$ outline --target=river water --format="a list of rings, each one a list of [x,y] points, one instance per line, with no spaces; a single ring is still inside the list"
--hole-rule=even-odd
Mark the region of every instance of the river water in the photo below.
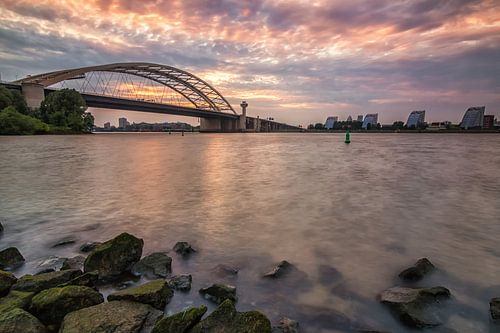
[[[350,145],[344,145],[342,134],[171,134],[120,134],[73,136],[0,137],[0,218],[5,228],[0,247],[17,246],[28,261],[16,275],[35,271],[40,262],[52,255],[65,257],[77,255],[79,244],[89,241],[104,241],[125,230],[145,240],[144,255],[156,251],[169,251],[178,240],[190,241],[199,251],[185,261],[172,252],[174,273],[192,273],[194,289],[188,294],[176,293],[166,311],[175,312],[189,305],[209,304],[196,292],[199,288],[215,282],[226,282],[237,286],[238,310],[260,309],[275,322],[283,315],[299,321],[304,332],[349,332],[363,327],[394,332],[408,332],[377,300],[377,294],[400,283],[396,274],[422,257],[427,257],[438,267],[438,271],[426,277],[417,286],[443,285],[451,290],[453,298],[443,306],[445,326],[460,332],[492,332],[499,328],[489,321],[489,300],[500,295],[500,136],[475,134],[352,134]],[[265,280],[260,276],[285,258],[299,270],[280,280]],[[239,269],[238,276],[231,278],[216,277],[211,270],[216,264],[227,264]],[[55,248],[50,247],[57,240],[70,236],[78,239],[76,244]]]

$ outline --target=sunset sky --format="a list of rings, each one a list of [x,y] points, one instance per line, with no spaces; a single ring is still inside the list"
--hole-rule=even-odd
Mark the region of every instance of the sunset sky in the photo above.
[[[426,121],[448,120],[458,123],[467,107],[485,105],[487,114],[500,115],[500,1],[450,0],[399,1],[390,0],[351,1],[270,1],[216,0],[198,1],[134,0],[37,1],[1,0],[0,6],[0,70],[2,80],[13,80],[32,74],[55,70],[116,62],[139,61],[171,65],[191,72],[212,84],[236,107],[245,99],[249,104],[248,113],[294,124],[323,123],[328,115],[337,115],[343,120],[346,116],[378,112],[381,123],[405,120],[411,110],[427,110]],[[98,124],[124,115],[131,121],[165,121],[179,118],[124,111],[93,110]]]

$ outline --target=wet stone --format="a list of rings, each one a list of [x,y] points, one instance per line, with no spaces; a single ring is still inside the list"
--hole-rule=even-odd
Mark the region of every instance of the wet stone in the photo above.
[[[238,274],[238,270],[230,266],[222,264],[219,264],[212,269],[213,274],[219,277],[233,277],[237,275]]]
[[[25,260],[17,248],[13,247],[10,247],[0,251],[0,269],[5,270],[9,270],[14,269],[24,264]]]
[[[283,317],[276,326],[273,327],[272,333],[299,333],[299,323],[296,321],[286,317]]]
[[[112,294],[107,297],[108,301],[120,300],[131,301],[148,304],[159,310],[163,310],[170,301],[173,296],[173,292],[168,285],[163,279],[159,279],[146,283],[142,285],[122,290]]]
[[[499,298],[495,298],[491,299],[490,304],[490,310],[491,318],[496,321],[499,321],[500,323],[500,296]]]
[[[263,275],[264,277],[271,278],[277,278],[282,276],[289,272],[292,269],[293,265],[288,262],[289,261],[284,260],[279,263],[271,270]]]
[[[69,245],[76,243],[77,239],[74,237],[70,236],[61,239],[55,242],[51,247],[54,248]]]
[[[13,290],[27,291],[34,292],[39,292],[45,289],[52,288],[69,281],[83,274],[80,270],[65,270],[35,275],[26,275],[20,278],[12,287]]]
[[[83,269],[83,264],[85,260],[85,257],[81,256],[74,256],[76,257],[69,258],[65,258],[62,264],[61,269],[61,270],[74,269]]]
[[[171,267],[172,259],[166,253],[158,252],[144,257],[138,262],[134,264],[131,270],[133,274],[138,275],[145,275],[146,277],[151,279],[161,277],[165,277],[169,275],[172,271]]]
[[[188,291],[191,289],[192,277],[191,275],[187,274],[183,274],[181,275],[177,275],[170,277],[172,278],[167,279],[167,282],[170,287],[175,290],[184,291]]]
[[[197,251],[187,242],[183,241],[180,242],[178,242],[174,245],[173,250],[177,253],[183,256],[187,256]]]
[[[435,269],[435,266],[426,258],[422,258],[417,261],[414,266],[408,268],[401,272],[399,276],[402,280],[411,281],[417,281],[423,278],[427,274]]]
[[[208,307],[202,306],[198,308],[193,307],[167,317],[164,317],[156,323],[151,333],[187,333],[192,327],[198,323],[206,312]]]
[[[6,295],[9,291],[12,286],[16,283],[17,279],[12,273],[0,270],[0,297],[2,297]]]
[[[213,284],[212,286],[200,289],[199,292],[207,299],[219,304],[228,299],[234,302],[237,300],[236,293],[236,287],[230,285],[218,284]]]

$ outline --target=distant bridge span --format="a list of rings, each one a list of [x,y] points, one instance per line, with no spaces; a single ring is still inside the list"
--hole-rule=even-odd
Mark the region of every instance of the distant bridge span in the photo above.
[[[133,63],[118,63],[63,70],[29,76],[6,85],[15,88],[20,89],[30,107],[39,107],[46,95],[55,89],[68,88],[73,88],[81,93],[89,107],[94,107],[171,114],[185,116],[200,117],[200,131],[223,132],[250,131],[297,131],[301,128],[272,121],[246,116],[246,102],[242,103],[242,114],[238,115],[229,102],[212,86],[198,77],[188,72],[169,66],[149,63],[135,62]]]

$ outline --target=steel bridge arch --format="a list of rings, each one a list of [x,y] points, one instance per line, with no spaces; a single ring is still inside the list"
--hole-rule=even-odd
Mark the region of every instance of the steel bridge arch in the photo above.
[[[40,85],[47,87],[65,80],[73,79],[90,72],[100,71],[107,72],[128,74],[148,79],[169,87],[180,94],[195,106],[195,108],[218,112],[231,112],[236,113],[228,101],[212,86],[198,77],[190,73],[171,66],[151,63],[135,62],[133,63],[117,63],[62,70],[30,76],[14,82],[20,84],[27,83]]]

